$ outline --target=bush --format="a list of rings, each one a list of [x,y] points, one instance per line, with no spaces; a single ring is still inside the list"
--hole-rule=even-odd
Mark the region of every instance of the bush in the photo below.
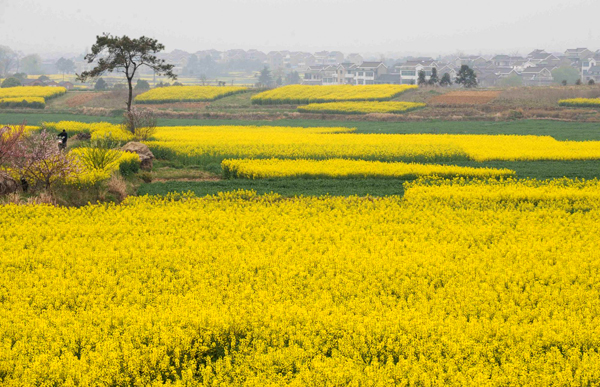
[[[148,172],[149,171],[146,171],[142,172],[137,175],[140,179],[146,183],[151,183],[153,179],[152,173]]]
[[[139,79],[137,82],[134,89],[137,90],[149,90],[150,88],[148,81]]]
[[[119,171],[122,176],[129,176],[138,173],[140,169],[140,162],[135,160],[129,160],[122,162],[119,166]]]
[[[2,82],[1,87],[3,88],[7,88],[21,86],[21,82],[19,79],[12,77],[8,78],[7,78]]]
[[[137,140],[146,140],[150,139],[156,130],[157,121],[156,118],[152,112],[148,110],[140,110],[133,108],[132,110],[124,114],[123,128],[134,135]]]
[[[106,80],[105,82],[103,78],[99,78],[94,87],[95,90],[106,90],[107,86]]]

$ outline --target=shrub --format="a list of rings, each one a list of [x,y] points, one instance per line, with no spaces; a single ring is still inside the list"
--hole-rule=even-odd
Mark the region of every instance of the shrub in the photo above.
[[[137,175],[140,179],[146,183],[150,183],[153,181],[153,177],[152,173],[147,171],[143,171]]]
[[[19,79],[12,77],[8,78],[7,78],[2,82],[1,87],[4,88],[9,88],[14,87],[21,86],[21,82]]]
[[[148,110],[140,110],[133,108],[132,110],[124,114],[123,128],[127,131],[133,134],[136,139],[141,140],[147,140],[151,138],[156,131],[157,122],[156,118],[152,112]]]
[[[138,80],[135,86],[135,90],[149,90],[150,88],[148,81],[139,79],[141,80]]]
[[[127,196],[127,186],[125,180],[121,177],[113,174],[107,183],[107,188],[109,193],[116,195],[119,201],[124,200]]]

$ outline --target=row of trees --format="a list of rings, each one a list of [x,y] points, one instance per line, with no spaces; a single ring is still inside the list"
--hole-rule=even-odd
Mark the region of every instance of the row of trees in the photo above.
[[[32,54],[24,56],[8,47],[0,45],[0,78],[7,78],[10,74],[14,73],[39,74],[43,74],[42,61],[41,57],[37,54]],[[75,72],[76,67],[73,60],[61,57],[55,64],[55,65],[59,72],[63,74],[63,79],[65,74],[71,73]]]
[[[446,87],[452,85],[453,82],[449,73],[444,73],[441,79],[440,79],[436,68],[432,68],[430,78],[428,79],[425,71],[421,70],[418,74],[418,78],[417,82],[420,87],[425,85]],[[477,87],[478,84],[476,72],[467,65],[463,65],[455,78],[454,83],[461,85],[466,88],[470,88]]]

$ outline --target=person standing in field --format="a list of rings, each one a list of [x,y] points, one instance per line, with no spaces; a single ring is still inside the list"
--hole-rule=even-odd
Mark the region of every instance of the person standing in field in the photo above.
[[[67,132],[63,129],[63,131],[58,135],[58,139],[60,140],[59,144],[59,148],[61,151],[66,149],[67,145],[68,136]]]

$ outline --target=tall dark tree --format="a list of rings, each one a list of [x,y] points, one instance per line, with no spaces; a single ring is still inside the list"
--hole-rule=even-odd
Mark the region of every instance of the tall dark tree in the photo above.
[[[431,75],[429,80],[428,83],[433,86],[437,85],[440,81],[439,76],[438,78],[437,68],[433,67],[431,71]]]
[[[61,57],[56,63],[56,66],[58,70],[62,73],[63,77],[63,82],[65,73],[70,73],[74,71],[75,71],[75,64],[72,60]]]
[[[268,87],[272,85],[273,81],[272,77],[271,72],[267,66],[263,66],[265,67],[261,70],[260,75],[258,81],[259,84],[264,87]]]
[[[99,78],[95,84],[94,89],[99,91],[104,90],[106,90],[107,86],[107,85],[106,81],[102,78]]]
[[[473,69],[472,69],[467,65],[462,65],[460,70],[454,83],[459,84],[466,88],[472,88],[477,87],[478,83],[476,74]]]
[[[420,86],[426,85],[427,83],[426,74],[424,70],[420,70],[418,73],[418,77],[417,84]]]
[[[439,83],[440,85],[444,87],[452,85],[452,82],[451,77],[449,73],[444,73]]]
[[[106,33],[101,36],[97,36],[96,42],[91,49],[91,53],[87,54],[84,59],[90,64],[97,60],[97,64],[92,70],[83,72],[77,75],[77,79],[82,82],[114,71],[120,71],[124,73],[127,80],[129,91],[127,105],[127,111],[131,112],[133,96],[133,79],[138,69],[144,66],[148,67],[156,72],[159,76],[163,75],[175,80],[177,77],[173,72],[174,65],[166,63],[164,59],[158,59],[155,54],[165,49],[164,45],[159,43],[154,39],[143,36],[137,39],[132,39],[125,35],[121,37],[115,36]]]
[[[292,72],[286,75],[286,84],[288,85],[297,84],[301,83],[301,79],[299,73],[296,71],[292,71]]]

